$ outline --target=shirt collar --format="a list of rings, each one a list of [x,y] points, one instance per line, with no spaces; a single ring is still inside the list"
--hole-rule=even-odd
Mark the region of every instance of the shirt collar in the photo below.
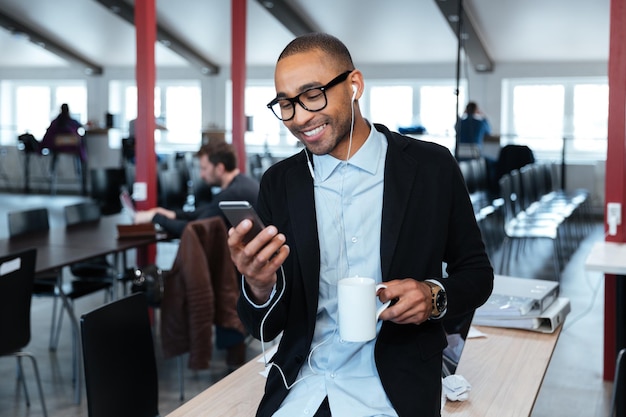
[[[362,147],[349,159],[348,164],[374,175],[379,165],[377,162],[382,148],[382,144],[379,132],[370,125],[370,132]],[[314,165],[317,179],[323,181],[327,180],[338,166],[344,162],[328,154],[324,155],[313,155]]]

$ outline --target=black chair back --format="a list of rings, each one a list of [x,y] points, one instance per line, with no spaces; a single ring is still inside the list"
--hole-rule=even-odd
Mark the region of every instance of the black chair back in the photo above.
[[[158,174],[158,205],[162,207],[174,210],[175,209],[181,209],[186,202],[188,194],[187,177],[185,172],[176,168],[170,168],[168,169],[159,169]]]
[[[79,203],[65,207],[64,210],[66,225],[70,227],[86,223],[94,223],[100,220],[101,214],[101,210],[98,203],[91,201]],[[89,258],[88,260],[70,265],[70,269],[73,275],[80,278],[111,278],[109,272],[112,268],[105,255]]]
[[[31,233],[45,231],[49,229],[48,211],[47,208],[38,208],[21,211],[8,212],[8,222],[9,236],[14,237]]]
[[[119,197],[121,191],[121,187],[126,184],[126,174],[124,168],[98,168],[90,170],[91,186],[91,197],[99,203],[102,213],[106,215],[111,214],[119,213],[122,209]]]
[[[498,180],[504,175],[516,169],[519,169],[525,165],[530,164],[535,162],[535,158],[531,149],[525,145],[506,145],[500,150],[498,160],[496,166],[496,177]]]
[[[463,161],[459,161],[458,164],[465,182],[468,190],[470,194],[476,191],[476,185],[473,171],[472,170],[471,164],[469,160],[465,160]]]
[[[146,298],[142,293],[136,293],[127,297],[117,300],[83,315],[81,319],[81,328],[85,378],[89,417],[153,417],[158,415],[158,380],[155,354]]]
[[[27,153],[36,153],[40,152],[41,148],[41,144],[31,133],[25,133],[18,136],[18,149],[22,150]]]
[[[99,220],[101,216],[101,210],[99,205],[95,202],[83,202],[64,207],[64,212],[66,225],[69,226],[87,222],[94,222]]]
[[[0,336],[0,355],[10,354],[28,345],[31,337],[30,328],[30,315],[36,257],[36,249],[30,249],[22,252],[0,257]]]
[[[27,406],[31,406],[21,358],[26,357],[30,359],[33,366],[39,394],[43,416],[47,417],[47,411],[40,376],[36,359],[31,353],[21,350],[29,344],[31,337],[31,303],[34,285],[36,254],[36,249],[33,248],[0,257],[0,356],[15,356],[17,360],[18,375],[21,379]]]

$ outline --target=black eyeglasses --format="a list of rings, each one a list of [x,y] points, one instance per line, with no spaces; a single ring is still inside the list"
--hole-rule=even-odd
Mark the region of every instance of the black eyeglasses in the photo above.
[[[292,98],[276,98],[266,105],[275,115],[279,120],[286,121],[291,120],[295,115],[295,104],[298,103],[304,109],[311,112],[317,112],[323,110],[327,105],[327,100],[326,91],[336,85],[346,80],[348,76],[353,70],[348,70],[334,78],[330,82],[323,86],[312,88],[305,91]]]

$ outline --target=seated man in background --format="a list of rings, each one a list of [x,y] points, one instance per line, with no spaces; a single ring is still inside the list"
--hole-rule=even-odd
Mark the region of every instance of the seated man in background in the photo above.
[[[491,128],[487,118],[480,110],[475,102],[469,102],[466,107],[464,114],[458,122],[456,128],[460,144],[475,144],[482,151],[485,136],[491,135]]]
[[[457,151],[457,158],[461,160],[479,158],[483,158],[486,164],[488,179],[488,185],[491,191],[497,191],[496,165],[496,160],[492,157],[485,155],[483,151],[485,138],[491,136],[491,127],[487,117],[480,109],[475,101],[469,101],[461,118],[457,121],[456,130],[459,140],[459,148]]]
[[[172,236],[180,237],[187,223],[191,221],[216,216],[222,216],[227,225],[229,225],[219,206],[219,201],[226,201],[245,200],[256,206],[259,185],[257,181],[241,173],[237,166],[237,159],[235,151],[231,145],[222,141],[218,141],[203,145],[197,153],[199,159],[200,173],[201,177],[209,186],[222,188],[220,192],[214,195],[210,203],[202,206],[193,211],[173,210],[157,207],[144,211],[138,211],[134,219],[134,223],[147,223],[151,222],[159,225]]]

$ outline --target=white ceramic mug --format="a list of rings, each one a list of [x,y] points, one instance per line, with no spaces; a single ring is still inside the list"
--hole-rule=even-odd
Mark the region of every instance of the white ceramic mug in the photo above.
[[[384,284],[376,284],[374,279],[362,277],[351,277],[349,278],[344,278],[338,281],[338,312],[339,330],[341,339],[351,342],[365,342],[374,339],[376,335],[376,327],[378,319],[383,310],[389,306],[390,301],[383,304],[380,308],[376,309],[377,291],[382,288],[387,288]]]

